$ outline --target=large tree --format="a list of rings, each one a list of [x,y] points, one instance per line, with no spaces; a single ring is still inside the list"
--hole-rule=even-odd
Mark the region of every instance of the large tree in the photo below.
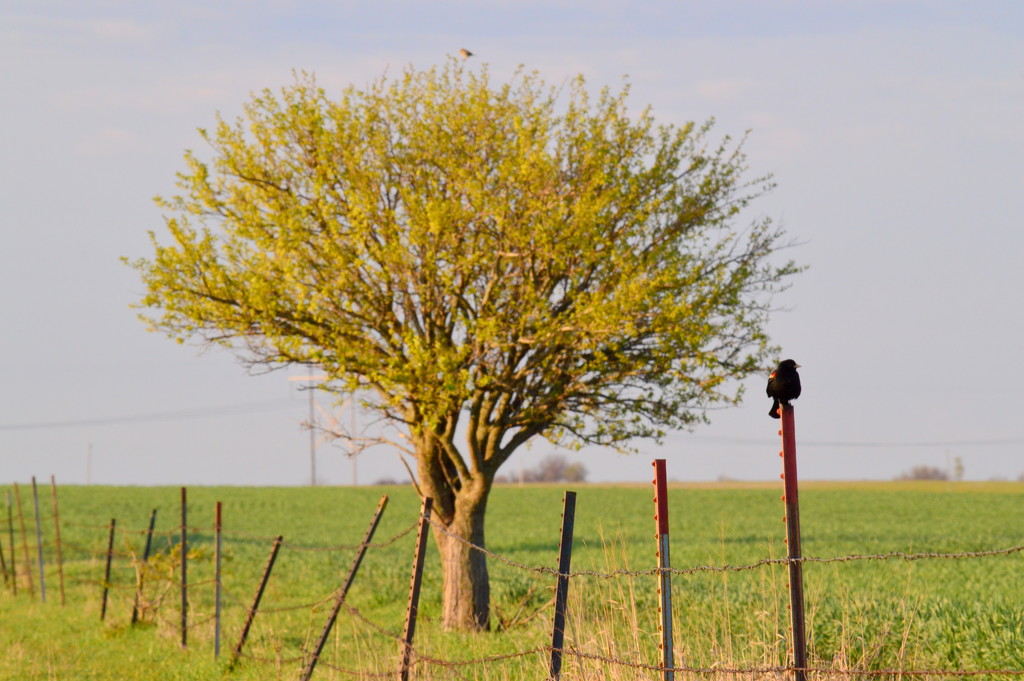
[[[490,619],[486,557],[459,539],[484,547],[485,508],[495,475],[516,449],[538,435],[560,444],[628,446],[633,439],[654,437],[705,421],[707,408],[739,401],[739,379],[761,367],[769,351],[765,330],[771,296],[797,268],[777,258],[783,232],[761,217],[736,225],[741,210],[770,187],[767,179],[748,179],[740,143],[710,140],[711,125],[658,126],[646,111],[627,111],[627,90],[589,95],[582,77],[557,88],[521,71],[508,83],[494,85],[488,71],[454,61],[426,71],[414,70],[330,97],[308,74],[280,91],[254,95],[240,118],[200,131],[213,153],[187,154],[177,196],[160,200],[169,240],[152,235],[155,255],[134,262],[146,285],[143,318],[178,341],[196,339],[229,347],[252,367],[275,368],[300,363],[317,364],[329,378],[328,390],[362,393],[365,406],[402,430],[415,461],[417,490],[435,501],[435,538],[443,558],[444,624],[451,628],[486,628]]]

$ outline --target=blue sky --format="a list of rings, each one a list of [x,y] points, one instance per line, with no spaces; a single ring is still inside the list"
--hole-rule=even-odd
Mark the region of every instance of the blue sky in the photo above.
[[[225,352],[178,345],[145,330],[128,306],[142,294],[137,276],[118,259],[148,254],[147,231],[163,228],[152,196],[170,193],[186,148],[202,149],[196,129],[237,113],[251,92],[288,84],[294,68],[313,71],[328,89],[362,83],[411,65],[429,68],[466,46],[502,78],[523,64],[554,84],[582,72],[593,87],[631,81],[633,106],[652,106],[656,119],[672,124],[715,117],[717,133],[739,136],[747,131],[751,174],[773,173],[779,187],[752,207],[750,217],[770,215],[800,244],[787,253],[810,268],[781,296],[770,329],[773,340],[800,362],[806,391],[797,408],[802,478],[888,479],[915,465],[937,465],[959,456],[970,480],[1024,475],[1024,367],[1020,360],[1024,321],[1024,126],[1024,5],[1011,2],[436,2],[57,2],[13,0],[0,7],[0,231],[0,376],[0,481],[53,474],[65,482],[169,484],[303,484],[309,476],[306,396],[282,373],[251,377]],[[712,424],[627,457],[594,450],[577,454],[596,480],[650,480],[650,459],[667,457],[671,476],[683,480],[770,479],[780,472],[774,421],[768,420],[763,377],[750,378],[743,407],[712,413]],[[405,477],[396,455],[384,450],[364,454],[358,464],[360,481]],[[347,484],[351,473],[339,450],[324,444],[317,455],[323,483]],[[510,461],[508,473],[533,464],[552,450],[541,441]]]

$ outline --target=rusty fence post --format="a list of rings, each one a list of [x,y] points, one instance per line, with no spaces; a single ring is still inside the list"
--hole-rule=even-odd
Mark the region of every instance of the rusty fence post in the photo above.
[[[781,405],[781,423],[782,451],[780,455],[783,459],[784,498],[786,513],[785,520],[787,528],[787,555],[788,559],[794,671],[796,681],[806,681],[807,655],[806,628],[802,571],[802,559],[798,495],[798,484],[794,416],[794,410],[792,406]]]
[[[388,502],[388,497],[385,493],[381,498],[363,540],[358,549],[347,576],[339,592],[335,598],[335,603],[312,653],[308,659],[300,677],[301,681],[309,681],[312,675],[333,626],[338,616],[350,588]]]
[[[9,543],[11,562],[11,572],[12,578],[11,582],[13,595],[17,595],[17,569],[16,550],[13,519],[13,506],[11,493],[9,490],[6,495],[8,518],[8,527]]]
[[[7,562],[5,558],[3,546],[0,540],[0,569],[2,569],[4,581],[5,585],[10,586],[11,581],[7,566]]]
[[[572,491],[564,491],[562,522],[559,549],[559,562],[554,605],[555,609],[552,632],[551,655],[549,667],[549,679],[556,680],[560,678],[563,657],[564,635],[566,617],[569,576],[571,568],[571,559],[575,512],[576,493]]]
[[[28,584],[30,596],[34,597],[34,583],[30,561],[30,555],[27,540],[27,534],[25,526],[24,515],[18,483],[13,483],[15,503],[17,507],[22,547],[22,558],[24,571]]]
[[[181,528],[180,551],[181,589],[181,621],[180,625],[181,631],[181,645],[183,648],[187,647],[187,624],[188,608],[187,583],[187,492],[185,487],[181,487]]]
[[[104,621],[107,609],[108,598],[111,576],[111,569],[116,527],[116,518],[112,518],[110,524],[108,544],[105,566],[102,595],[101,612],[101,621]]]
[[[52,499],[56,552],[56,556],[61,602],[62,607],[66,605],[65,585],[64,580],[63,565],[62,544],[60,530],[60,521],[57,492],[57,488],[54,475],[50,476],[51,483]]]
[[[222,556],[222,502],[217,501],[215,507],[215,574],[214,578],[215,582],[214,649],[214,657],[218,660],[220,652],[221,620],[222,582],[221,568]]]
[[[410,584],[410,592],[402,643],[402,648],[399,674],[401,681],[408,681],[409,675],[409,666],[416,623],[425,557],[429,524],[432,507],[432,497],[424,497],[417,536],[416,550]]]
[[[654,501],[656,512],[654,517],[656,522],[657,554],[659,577],[659,607],[661,642],[661,664],[663,681],[673,681],[674,675],[673,630],[671,584],[671,563],[670,559],[666,460],[658,459],[653,462],[655,473],[654,483],[655,489]]]
[[[157,509],[152,509],[147,532],[141,564],[139,568],[136,584],[136,589],[131,620],[131,624],[136,624],[138,620],[138,608],[142,593],[145,570],[148,564],[148,560],[151,548]]]
[[[252,624],[257,612],[260,602],[269,579],[281,545],[284,537],[279,535],[275,538],[268,561],[265,567],[252,605],[247,614],[246,619],[241,632],[239,640],[233,651],[231,663],[232,668],[236,663],[240,656]]]

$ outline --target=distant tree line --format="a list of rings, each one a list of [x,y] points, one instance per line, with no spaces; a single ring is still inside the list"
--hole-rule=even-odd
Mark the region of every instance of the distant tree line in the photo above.
[[[954,457],[952,471],[933,466],[921,465],[912,467],[909,471],[905,471],[896,478],[898,480],[931,480],[946,481],[951,480],[962,481],[964,474],[964,466],[961,457]]]
[[[560,455],[550,455],[538,463],[536,467],[523,470],[519,476],[499,476],[495,479],[495,483],[504,484],[519,482],[528,483],[547,482],[565,482],[574,483],[585,482],[587,474],[585,466],[580,462],[569,463],[565,457]]]

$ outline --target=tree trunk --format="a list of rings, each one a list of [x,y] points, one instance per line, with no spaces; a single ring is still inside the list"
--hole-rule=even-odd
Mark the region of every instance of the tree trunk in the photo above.
[[[486,557],[481,551],[471,548],[467,542],[480,547],[485,546],[484,525],[486,503],[490,489],[489,481],[476,479],[455,493],[453,514],[446,520],[442,514],[441,522],[446,524],[447,533],[435,528],[435,536],[442,562],[443,590],[443,608],[442,621],[444,628],[450,630],[476,631],[489,629],[490,600],[489,581]]]

